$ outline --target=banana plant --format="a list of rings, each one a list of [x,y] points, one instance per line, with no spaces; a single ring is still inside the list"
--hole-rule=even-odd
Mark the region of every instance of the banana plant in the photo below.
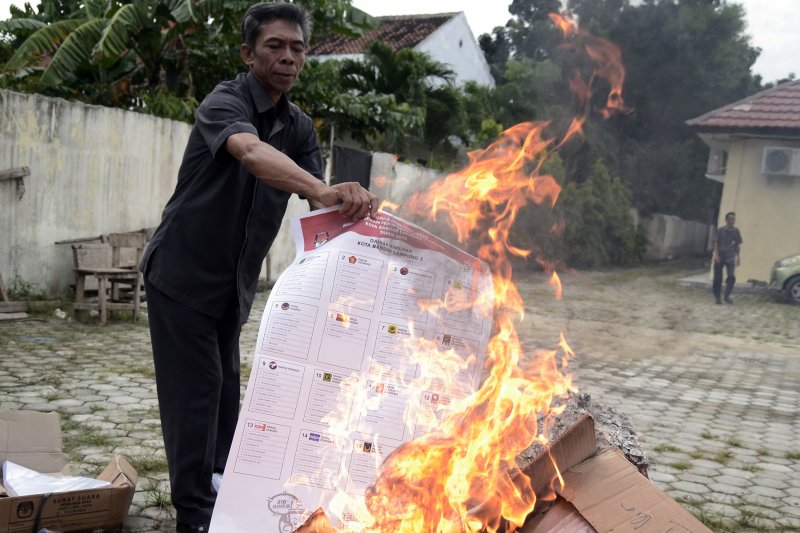
[[[4,71],[17,71],[34,68],[41,71],[40,85],[52,87],[75,79],[83,67],[98,73],[98,78],[103,82],[104,73],[127,56],[132,55],[131,69],[144,71],[143,79],[150,82],[156,81],[165,60],[175,62],[175,51],[181,48],[175,42],[180,40],[187,27],[206,24],[211,14],[222,7],[222,0],[137,0],[127,3],[111,0],[89,0],[81,5],[80,10],[68,18],[47,23],[35,18],[14,18],[0,22],[0,33],[18,34],[22,32],[31,32],[4,66]]]

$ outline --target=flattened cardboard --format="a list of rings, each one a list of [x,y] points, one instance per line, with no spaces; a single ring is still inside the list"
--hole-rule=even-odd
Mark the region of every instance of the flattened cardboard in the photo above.
[[[546,511],[536,515],[532,515],[520,529],[518,533],[596,533],[596,531],[581,515],[574,506],[565,500],[559,498],[555,504],[551,508]]]
[[[528,462],[520,465],[520,469],[529,477],[538,496],[545,495],[554,484],[559,500],[545,512],[538,506],[519,531],[523,533],[595,533],[600,532],[629,533],[711,533],[708,529],[687,511],[659,489],[633,466],[617,448],[609,448],[596,455],[596,445],[594,423],[590,415],[586,415],[553,442],[549,454],[545,452]],[[550,456],[555,460],[566,482],[562,489],[556,480],[557,474]],[[326,531],[317,524],[307,523],[297,531]]]
[[[599,532],[631,532],[710,533],[709,529],[637,471],[618,449],[612,447],[564,472],[565,487],[559,490],[559,494],[573,505],[588,522]]]
[[[558,485],[557,474],[553,461],[557,464],[561,473],[594,455],[596,451],[595,429],[593,419],[586,413],[573,425],[552,442],[549,453],[542,453],[528,464],[520,465],[521,471],[530,478],[532,486],[538,496],[545,495],[554,485]]]
[[[115,456],[97,478],[113,484],[110,488],[83,490],[31,496],[0,498],[0,533],[28,533],[44,528],[63,533],[68,533],[98,529],[113,530],[121,528],[130,508],[138,476],[135,469],[121,456]],[[60,454],[65,463],[66,459],[61,452],[61,434],[57,414],[20,411],[6,411],[0,413],[0,420],[5,421],[5,433],[0,433],[0,454],[13,449],[17,457],[27,457],[25,466],[36,469],[44,473],[52,473],[64,469],[49,470],[41,468]],[[4,448],[5,443],[12,443],[13,447]],[[15,433],[18,428],[26,433]],[[55,426],[57,439],[52,432]]]
[[[63,472],[67,464],[67,457],[62,452],[62,439],[58,414],[54,412],[46,413],[31,411],[0,411],[0,465],[3,461],[8,460],[25,467],[44,473],[52,473]]]
[[[551,454],[562,471],[580,462],[593,455],[596,450],[594,420],[587,413],[551,443],[550,455],[546,451],[527,462],[518,465],[520,470],[531,479],[531,483],[537,495],[543,494],[550,489],[557,475],[550,456]],[[323,511],[319,508],[296,532],[324,532],[329,531],[323,527],[331,527]],[[478,505],[476,509],[482,507]]]

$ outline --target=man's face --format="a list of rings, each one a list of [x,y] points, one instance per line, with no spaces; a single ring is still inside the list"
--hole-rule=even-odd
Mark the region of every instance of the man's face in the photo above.
[[[726,222],[727,226],[732,227],[735,225],[736,219],[735,215],[728,215],[726,218]]]
[[[305,46],[300,26],[291,22],[279,19],[261,25],[259,34],[255,41],[255,49],[251,49],[247,44],[242,44],[240,48],[241,57],[248,66],[267,92],[273,103],[277,102],[282,94],[291,89],[304,65],[305,59]]]

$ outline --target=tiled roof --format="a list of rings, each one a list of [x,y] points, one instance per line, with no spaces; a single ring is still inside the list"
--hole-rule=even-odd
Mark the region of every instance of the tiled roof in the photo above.
[[[687,125],[700,132],[732,132],[744,130],[751,131],[767,130],[772,131],[782,131],[794,133],[800,132],[800,80],[794,80],[755,94],[751,96],[707,113],[703,115],[687,121]]]
[[[366,32],[359,37],[334,36],[317,42],[311,47],[308,56],[323,55],[362,54],[370,42],[378,40],[386,44],[394,51],[406,48],[413,48],[430,35],[446,22],[454,17],[457,13],[441,13],[443,14],[391,16],[376,17],[379,22],[379,26]]]

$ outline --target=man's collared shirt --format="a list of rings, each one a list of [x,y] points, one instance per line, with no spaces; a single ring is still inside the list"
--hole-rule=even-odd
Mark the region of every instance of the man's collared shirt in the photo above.
[[[724,226],[718,229],[717,238],[717,250],[722,262],[735,258],[738,252],[739,245],[743,242],[741,235],[738,229],[734,227]]]
[[[219,318],[234,297],[238,296],[242,323],[246,320],[253,300],[262,263],[279,229],[291,193],[274,189],[251,174],[224,149],[227,138],[236,133],[249,132],[286,154],[302,168],[322,180],[322,158],[312,120],[284,96],[275,106],[253,74],[240,74],[235,79],[219,84],[199,106],[180,169],[175,191],[165,207],[161,222],[149,244],[141,265],[142,270],[153,285],[171,297],[205,314]]]

